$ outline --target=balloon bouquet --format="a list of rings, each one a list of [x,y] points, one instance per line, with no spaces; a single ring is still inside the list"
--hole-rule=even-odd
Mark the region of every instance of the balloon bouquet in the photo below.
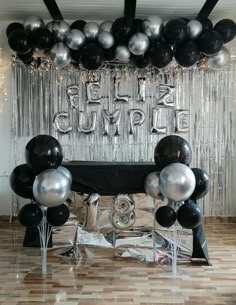
[[[12,172],[10,178],[10,184],[12,189],[17,195],[27,199],[31,199],[31,203],[24,205],[18,215],[18,219],[23,226],[30,227],[37,227],[39,231],[42,254],[42,273],[47,273],[47,248],[49,239],[51,235],[53,226],[60,226],[66,223],[69,218],[70,213],[67,205],[63,203],[67,200],[71,191],[72,177],[70,172],[65,168],[61,166],[63,157],[61,144],[56,139],[48,135],[38,135],[29,141],[26,147],[25,152],[26,164],[18,165]]]
[[[184,228],[189,229],[193,229],[199,226],[202,221],[202,216],[197,201],[208,193],[210,185],[208,174],[203,170],[199,168],[189,168],[192,158],[192,154],[190,146],[186,140],[179,136],[175,135],[170,135],[161,139],[156,146],[154,154],[154,157],[157,168],[157,172],[150,173],[145,180],[145,190],[148,195],[155,199],[163,200],[165,196],[169,202],[166,206],[159,207],[155,212],[155,216],[157,223],[162,226],[168,228],[175,224],[177,218],[179,224]]]

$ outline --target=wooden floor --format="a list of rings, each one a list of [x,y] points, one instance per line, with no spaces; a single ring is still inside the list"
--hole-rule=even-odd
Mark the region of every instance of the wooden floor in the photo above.
[[[209,224],[206,228],[209,252],[212,266],[203,266],[186,264],[178,266],[178,274],[174,277],[167,267],[144,263],[132,260],[116,259],[83,259],[76,261],[72,259],[60,257],[50,254],[48,260],[49,272],[46,276],[41,275],[39,249],[27,249],[22,247],[23,227],[0,222],[0,305],[39,305],[43,304],[78,305],[103,305],[156,304],[215,305],[221,305],[225,304],[236,305],[236,224]]]

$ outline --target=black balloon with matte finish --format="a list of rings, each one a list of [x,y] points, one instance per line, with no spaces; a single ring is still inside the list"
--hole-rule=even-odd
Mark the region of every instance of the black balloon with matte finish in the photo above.
[[[39,29],[35,29],[30,35],[30,38],[34,47],[40,49],[50,49],[54,43],[54,38],[52,33],[46,28],[37,28]]]
[[[31,63],[33,60],[33,51],[30,49],[27,53],[23,54],[17,54],[17,57],[25,63]]]
[[[22,197],[24,198],[28,198],[32,199],[33,197],[33,184],[35,179],[35,175],[28,166],[27,164],[23,164],[18,166],[12,171],[12,172],[10,176],[10,185],[12,189],[17,195]]]
[[[108,49],[103,49],[105,60],[109,61],[113,61],[111,60],[115,59],[115,51],[116,47],[114,46]]]
[[[193,229],[197,227],[201,224],[202,220],[202,216],[201,211],[197,204],[194,201],[188,200],[178,209],[177,214],[177,219],[180,225],[184,228],[189,229]]]
[[[190,199],[196,200],[201,198],[205,196],[208,192],[210,187],[210,180],[208,174],[203,170],[199,168],[193,168],[190,170],[192,170],[195,176],[196,181],[196,185],[194,191],[191,196]]]
[[[104,60],[104,53],[102,48],[96,44],[95,43],[91,43],[86,46],[85,46],[81,52],[81,55],[80,60],[84,68],[90,70],[95,70],[99,68],[103,64]]]
[[[207,31],[203,32],[197,41],[199,47],[201,51],[207,55],[213,55],[219,52],[222,48],[224,44],[224,42],[222,36],[217,32],[213,30],[211,31]]]
[[[30,140],[26,145],[25,154],[26,161],[28,165],[32,170],[33,172],[37,174],[44,170],[49,169],[56,169],[61,164],[63,157],[62,148],[58,140],[51,136],[47,135],[38,135]]]
[[[182,44],[176,47],[175,58],[178,63],[182,66],[186,67],[190,67],[196,63],[199,59],[200,53],[199,48],[197,44],[194,40],[187,40]]]
[[[124,43],[127,42],[130,37],[134,32],[135,30],[132,19],[127,17],[122,17],[115,20],[112,25],[111,31],[114,37],[116,44],[120,43]]]
[[[41,208],[36,204],[29,203],[31,204],[26,204],[26,205],[22,207],[18,215],[18,219],[20,223],[24,226],[29,227],[34,227],[38,226],[41,222],[43,217],[43,214]]]
[[[144,68],[148,66],[150,62],[149,63],[149,59],[146,53],[145,55],[135,56],[133,54],[132,59],[132,61],[134,65],[138,68]]]
[[[164,32],[163,30],[164,35],[168,42],[172,45],[178,44],[182,42],[187,39],[187,25],[185,21],[181,19],[176,19],[168,21],[164,28]]]
[[[183,138],[179,136],[175,135],[170,135],[161,139],[157,144],[155,148],[154,155],[155,162],[158,170],[162,170],[164,168],[168,165],[174,163],[180,163],[184,164],[188,166],[191,162],[192,158],[192,153],[191,148],[187,141]]]
[[[22,24],[17,22],[15,22],[10,24],[9,24],[6,30],[6,32],[7,38],[13,31],[18,30],[24,30],[24,28]]]
[[[171,48],[168,44],[165,44],[158,42],[153,46],[152,46],[150,50],[148,51],[147,55],[151,64],[155,67],[160,69],[163,68],[169,64],[172,60],[173,56],[173,52]]]
[[[70,214],[69,209],[66,204],[61,204],[61,205],[47,209],[47,220],[50,225],[55,226],[60,226],[66,223],[69,218]]]
[[[202,25],[202,32],[207,31],[209,31],[213,29],[213,24],[211,20],[207,18],[203,18],[199,17],[201,18],[197,18],[198,22],[199,20]]]
[[[84,27],[86,23],[84,20],[77,20],[73,22],[70,27],[72,29],[77,29],[83,32]]]
[[[190,19],[185,17],[180,17],[182,18],[178,18],[184,21],[186,23],[187,23],[191,20]]]
[[[227,43],[231,41],[235,38],[236,34],[236,24],[233,20],[229,19],[224,19],[220,21],[215,25],[214,30],[219,33],[222,37],[224,41],[224,43]]]
[[[172,226],[175,222],[177,217],[176,213],[173,208],[172,208],[169,206],[163,206],[159,208],[158,208],[155,214],[156,222],[157,220],[158,224],[164,227],[168,228]]]
[[[11,32],[8,38],[8,41],[10,48],[20,54],[28,52],[30,48],[30,43],[27,35],[24,30],[15,30]]]
[[[133,20],[133,24],[135,32],[142,32],[142,30],[143,20],[138,18],[137,18]]]

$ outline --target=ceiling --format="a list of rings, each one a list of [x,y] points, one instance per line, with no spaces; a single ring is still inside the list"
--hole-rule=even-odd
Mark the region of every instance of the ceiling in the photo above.
[[[83,19],[88,20],[106,20],[108,19],[113,20],[123,15],[124,0],[57,0],[58,5],[64,17],[64,19],[69,20]],[[137,0],[136,16],[141,17],[152,15],[159,15],[165,20],[175,17],[185,17],[194,18],[206,0],[174,0]],[[30,15],[38,15],[47,20],[51,19],[43,1],[44,0],[0,0],[0,20],[21,20]],[[219,0],[219,1],[210,17],[214,20],[225,18],[232,18],[236,19],[236,0]]]

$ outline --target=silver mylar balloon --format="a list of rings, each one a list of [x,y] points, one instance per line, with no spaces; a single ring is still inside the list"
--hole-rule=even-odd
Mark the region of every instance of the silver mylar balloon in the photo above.
[[[71,59],[71,56],[69,48],[63,43],[57,43],[51,48],[50,53],[50,57],[52,61],[52,62],[56,67],[60,67],[61,68],[66,66],[70,63]]]
[[[129,49],[124,45],[120,45],[116,47],[115,54],[115,58],[120,61],[124,62],[128,62],[130,58],[130,54],[131,56]]]
[[[63,41],[67,32],[70,30],[70,27],[68,23],[62,20],[60,21],[54,21],[53,25],[52,26],[52,31],[55,37],[58,41]]]
[[[156,199],[163,200],[164,197],[163,196],[160,189],[159,184],[159,173],[157,172],[151,172],[146,178],[144,182],[144,186],[146,194],[147,194],[153,198]]]
[[[116,214],[123,215],[128,214],[134,210],[135,208],[135,203],[131,196],[127,194],[120,194],[118,195],[113,197],[113,209]]]
[[[85,41],[85,36],[82,31],[81,31],[77,29],[71,29],[73,30],[69,30],[66,34],[65,32],[65,38],[64,40],[66,44],[69,48],[73,50],[77,50],[81,48],[84,45]]]
[[[143,32],[145,33],[148,38],[155,39],[161,36],[161,34],[163,27],[163,23],[161,18],[157,16],[151,16],[147,18],[143,21],[142,28]]]
[[[56,21],[51,21],[46,24],[46,28],[51,32],[53,31],[53,26]]]
[[[109,20],[105,21],[100,24],[100,32],[105,32],[103,31],[110,32],[111,30],[111,29],[113,22],[111,21],[107,21]]]
[[[128,45],[129,49],[132,54],[137,55],[137,56],[142,55],[148,50],[149,44],[149,40],[147,36],[145,34],[141,33],[135,33],[130,39]]]
[[[66,168],[62,166],[60,166],[57,168],[57,172],[58,171],[64,174],[69,180],[71,185],[72,183],[72,176],[70,171]]]
[[[160,176],[159,182],[161,191],[164,196],[171,200],[176,201],[183,201],[189,198],[193,192],[195,187],[196,182],[195,177],[191,169],[185,165],[180,163],[174,163],[167,166],[161,171]]]
[[[209,57],[208,62],[209,68],[214,69],[220,69],[224,67],[229,63],[230,59],[230,53],[228,49],[224,46],[218,53],[214,55]]]
[[[42,172],[37,176],[36,176],[35,180],[33,184],[33,193],[36,200],[43,205],[50,207],[54,207],[64,203],[69,196],[71,189],[71,185],[70,180],[65,174],[61,172],[56,169],[49,169]]]
[[[101,46],[105,49],[107,49],[111,48],[114,44],[114,39],[113,35],[109,32],[100,32],[98,36],[98,41]]]
[[[199,36],[202,32],[203,27],[202,26],[201,22],[200,22],[197,20],[192,20],[188,22],[187,25],[188,37],[192,39],[195,39],[199,37]]]
[[[92,40],[97,38],[99,31],[99,25],[95,22],[90,22],[86,23],[83,30],[86,38],[89,40]]]
[[[41,27],[44,27],[44,23],[42,19],[40,17],[36,16],[31,16],[27,17],[24,21],[23,26],[24,24],[24,29],[28,32],[29,32]]]
[[[111,222],[114,228],[120,230],[124,230],[129,228],[134,225],[136,218],[135,212],[130,212],[129,214],[121,215],[119,215],[115,213],[112,214],[111,218]]]

